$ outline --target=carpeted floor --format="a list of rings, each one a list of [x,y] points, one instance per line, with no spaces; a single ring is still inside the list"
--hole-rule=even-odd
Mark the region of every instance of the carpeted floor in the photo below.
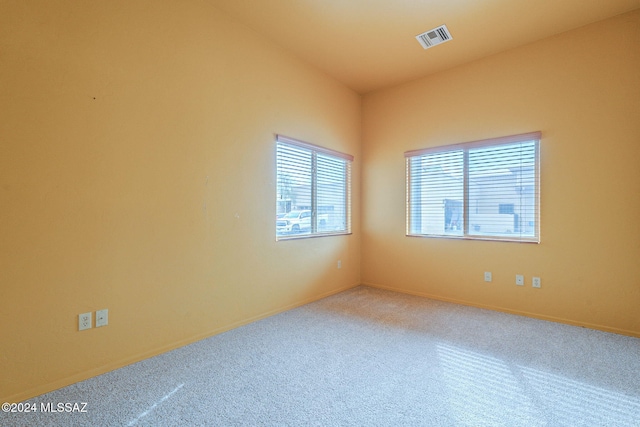
[[[10,414],[0,412],[0,425],[7,426],[463,426],[640,426],[640,339],[436,301],[362,286],[41,396],[27,401],[33,405],[86,402],[85,412],[73,412]]]

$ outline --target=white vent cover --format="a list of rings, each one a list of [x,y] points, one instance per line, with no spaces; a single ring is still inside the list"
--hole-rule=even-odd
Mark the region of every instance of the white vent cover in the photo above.
[[[425,32],[416,36],[416,38],[423,48],[427,49],[437,45],[448,41],[452,39],[452,37],[447,28],[445,24],[434,29]]]

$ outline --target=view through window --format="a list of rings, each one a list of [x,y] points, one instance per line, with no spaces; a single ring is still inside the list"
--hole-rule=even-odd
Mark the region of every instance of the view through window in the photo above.
[[[350,233],[350,196],[352,156],[278,135],[276,141],[277,184],[276,199],[276,236],[278,240],[289,238],[304,237],[319,235],[346,234]]]
[[[407,235],[420,236],[466,238],[539,242],[539,150],[540,132],[531,133],[454,145],[413,151],[405,153],[407,165]]]

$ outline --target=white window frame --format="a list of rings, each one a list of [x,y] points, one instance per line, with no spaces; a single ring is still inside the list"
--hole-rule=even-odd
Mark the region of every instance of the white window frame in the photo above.
[[[488,139],[458,144],[409,151],[405,152],[406,166],[406,236],[503,241],[533,243],[540,243],[540,148],[541,132],[532,132],[523,134]],[[530,151],[533,142],[533,154],[534,160],[533,171],[529,165],[528,181],[533,187],[529,200],[534,199],[532,206],[527,205],[527,214],[531,221],[527,221],[527,227],[507,231],[491,233],[482,233],[470,225],[470,207],[469,152],[475,153],[496,147],[520,144],[528,146]],[[420,163],[411,162],[427,162],[435,158],[449,155],[455,158],[457,184],[447,184],[443,178],[433,178],[433,173],[424,172]],[[440,216],[446,216],[447,202],[451,205],[456,204],[453,209],[459,211],[460,202],[452,199],[461,198],[462,212],[455,214],[461,216],[462,226],[450,228],[456,231],[446,231],[446,227],[440,227],[440,223],[445,224],[447,219],[441,221]],[[427,211],[425,202],[411,199],[421,199],[423,194],[430,192],[439,194],[431,197],[439,203],[442,194],[455,193],[456,197],[442,197],[442,214],[438,213],[436,203],[431,203]],[[503,188],[489,194],[496,200],[502,195]],[[492,214],[491,222],[500,215]],[[452,173],[447,179],[453,182]],[[430,222],[425,227],[422,222]],[[524,187],[519,191],[524,192]],[[488,160],[489,164],[494,160]]]
[[[354,156],[281,135],[276,135],[276,185],[280,187],[280,163],[286,161],[285,156],[281,156],[281,147],[285,149],[290,148],[310,153],[311,161],[308,168],[303,171],[311,176],[311,185],[309,190],[310,205],[303,210],[311,210],[311,230],[296,234],[286,234],[278,232],[278,220],[276,220],[276,241],[294,239],[341,235],[351,235],[351,166]],[[318,177],[318,155],[333,161],[344,162],[344,178],[338,184],[344,185],[344,200],[340,207],[344,213],[344,224],[340,220],[338,226],[322,229],[318,225],[318,215],[324,214],[319,210],[318,202],[322,189],[318,189],[318,181],[323,179]],[[281,189],[276,188],[276,214],[282,206]]]

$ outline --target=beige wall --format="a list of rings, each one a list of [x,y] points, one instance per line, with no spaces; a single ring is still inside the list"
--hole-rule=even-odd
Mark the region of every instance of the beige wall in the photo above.
[[[202,1],[1,1],[0,6],[0,347],[0,401],[18,401],[357,284],[360,278],[360,97],[235,22]],[[353,236],[275,242],[275,132],[354,154]],[[111,323],[106,327],[77,332],[77,314],[108,307]]]
[[[403,85],[363,97],[362,283],[463,303],[521,313],[640,336],[640,67],[640,11],[636,11]],[[541,245],[405,237],[405,167],[403,153],[408,150],[541,130]],[[515,286],[515,274],[525,274],[527,287]],[[531,288],[531,277],[541,276],[542,289]],[[483,281],[483,271],[493,272],[493,283]]]
[[[362,98],[263,39],[200,0],[172,2],[114,0],[102,2],[1,0],[0,7],[0,163],[0,401],[19,401],[363,282],[422,295],[569,322],[640,336],[640,167],[640,48],[640,12],[631,13]],[[542,131],[542,243],[538,245],[412,238],[405,237],[404,150],[537,130]],[[274,132],[355,155],[353,236],[275,242],[273,222],[275,207]],[[110,326],[77,332],[77,314],[109,308]],[[515,273],[526,274],[528,287],[520,288],[513,284]],[[542,290],[529,287],[533,274],[542,277]],[[483,271],[493,271],[494,283],[482,282]]]

